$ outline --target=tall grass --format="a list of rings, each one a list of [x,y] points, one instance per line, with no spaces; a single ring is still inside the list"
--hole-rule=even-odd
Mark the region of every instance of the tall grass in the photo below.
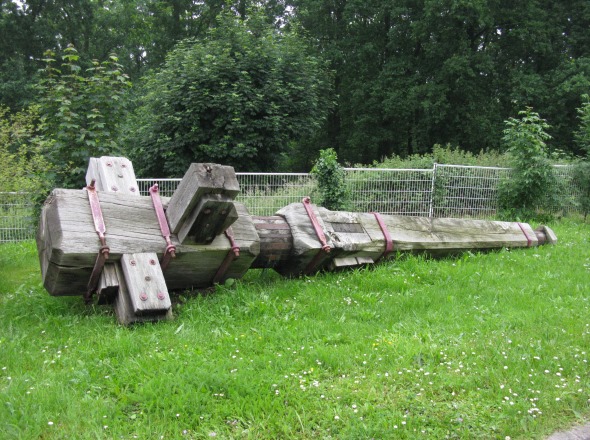
[[[208,295],[185,292],[175,297],[175,321],[124,327],[118,326],[109,307],[85,306],[79,297],[50,297],[41,287],[33,244],[0,245],[0,431],[5,439],[163,438],[167,439],[234,438],[272,439],[281,438],[538,438],[584,419],[590,412],[590,311],[588,281],[590,277],[590,225],[565,221],[553,226],[561,242],[556,246],[481,254],[465,253],[460,258],[432,260],[414,256],[400,256],[375,268],[284,281],[272,272],[251,271],[245,279]]]

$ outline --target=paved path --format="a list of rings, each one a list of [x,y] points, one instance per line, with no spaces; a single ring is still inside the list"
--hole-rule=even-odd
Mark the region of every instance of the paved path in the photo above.
[[[560,432],[552,434],[547,440],[590,440],[590,424],[575,427],[570,430],[566,432]]]

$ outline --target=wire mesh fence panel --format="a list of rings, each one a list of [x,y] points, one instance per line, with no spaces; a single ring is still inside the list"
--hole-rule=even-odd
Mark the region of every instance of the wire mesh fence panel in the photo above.
[[[350,202],[349,210],[361,212],[378,212],[384,214],[419,216],[429,216],[430,209],[433,173],[433,169],[375,169],[345,168],[346,175],[345,180]]]
[[[557,186],[557,192],[555,205],[550,210],[555,213],[560,212],[569,214],[570,213],[580,212],[579,198],[580,198],[582,191],[579,185],[575,182],[574,175],[574,167],[565,165],[554,166],[554,172],[558,183]]]
[[[239,202],[244,204],[252,215],[272,215],[281,208],[291,203],[300,202],[304,196],[314,196],[317,186],[312,176],[306,173],[235,173],[240,187],[240,193],[236,199]],[[141,195],[149,195],[149,189],[153,184],[158,183],[160,194],[165,197],[171,197],[181,179],[137,179]]]
[[[156,178],[152,179],[146,178],[136,179],[139,189],[141,196],[149,196],[149,188],[155,184],[158,184],[158,189],[161,196],[166,197],[171,197],[178,185],[181,180],[180,178]]]
[[[292,203],[299,202],[305,197],[309,196],[313,198],[317,193],[317,184],[314,178],[310,174],[304,173],[236,173],[240,188],[240,193],[237,198],[238,201],[244,204],[252,215],[267,216],[273,215],[280,209]]]
[[[359,212],[379,212],[385,214],[420,216],[488,218],[496,216],[498,207],[498,189],[502,179],[509,177],[510,169],[504,168],[446,165],[437,165],[432,169],[373,169],[345,168],[345,180],[349,202],[347,210]],[[273,215],[278,210],[291,203],[300,202],[303,197],[309,196],[319,203],[317,183],[314,177],[306,173],[236,173],[241,190],[237,200],[245,205],[252,215]],[[35,208],[26,193],[0,193],[0,243],[35,238]],[[556,212],[572,213],[579,212],[578,198],[582,189],[575,184],[573,166],[555,166],[555,172],[559,183],[557,197],[558,203],[552,210]],[[145,179],[137,179],[141,195],[147,196],[149,188],[156,182],[162,196],[171,198],[181,179]]]
[[[434,164],[435,180],[433,199],[433,209],[432,216],[439,217],[487,218],[495,216],[498,208],[498,190],[501,180],[509,176],[510,169],[505,168],[447,165]]]
[[[34,207],[28,194],[24,193],[10,192],[0,192],[0,243],[5,242],[15,242],[34,238],[35,234],[35,223],[33,218],[34,212]]]

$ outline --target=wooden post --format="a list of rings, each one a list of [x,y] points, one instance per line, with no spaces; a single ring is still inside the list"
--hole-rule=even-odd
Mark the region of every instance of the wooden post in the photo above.
[[[126,324],[136,322],[139,315],[151,316],[155,319],[161,319],[161,315],[171,317],[171,302],[162,271],[156,253],[146,253],[123,254],[119,263],[106,263],[101,275],[98,290],[99,302],[107,301],[114,296],[115,313],[119,322]],[[97,191],[116,193],[139,197],[139,189],[131,162],[125,158],[104,156],[100,158],[91,158],[86,176],[87,185],[94,185]],[[123,277],[116,275],[121,273],[114,269],[114,264],[121,264]],[[124,288],[115,293],[116,282],[120,286],[124,284]]]
[[[225,231],[238,217],[232,201],[239,192],[239,185],[233,167],[205,163],[191,165],[171,198],[166,213],[172,234],[176,234],[180,243],[184,243],[188,236],[192,236],[195,242],[201,244],[211,243],[215,237]]]

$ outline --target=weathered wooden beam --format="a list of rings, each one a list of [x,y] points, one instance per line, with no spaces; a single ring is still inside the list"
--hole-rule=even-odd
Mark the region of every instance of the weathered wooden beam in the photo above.
[[[90,158],[86,176],[86,182],[88,186],[95,180],[95,185],[98,191],[105,192],[113,192],[121,194],[139,195],[139,191],[133,167],[132,162],[126,158],[120,157],[103,156],[99,158]]]
[[[87,197],[84,190],[55,189],[49,196],[42,210],[37,241],[45,288],[53,295],[78,295],[84,293],[100,244],[95,231]],[[161,258],[167,245],[161,233],[150,197],[110,193],[98,193],[106,227],[106,241],[110,249],[109,262],[118,262],[123,254],[154,252]],[[174,234],[171,239],[176,248],[176,255],[164,273],[169,290],[208,287],[231,248],[230,242],[224,234],[220,234],[208,245],[195,244],[189,240],[181,245]],[[247,210],[242,204],[234,203],[238,217],[232,227],[236,242],[240,248],[240,257],[232,262],[228,270],[228,276],[239,278],[245,274],[260,251],[260,240]],[[167,204],[167,199],[163,198],[164,208]]]
[[[239,194],[239,186],[233,167],[204,163],[202,164],[191,164],[169,202],[166,213],[170,227],[171,232],[177,235],[179,242],[184,243],[189,235],[194,235],[195,242],[209,244],[214,237],[222,232],[236,220],[235,211],[231,206],[233,199]]]
[[[150,252],[133,254],[124,254],[120,261],[132,306],[133,313],[136,315],[150,315],[166,313],[170,309],[171,305],[167,287],[156,253]]]
[[[322,253],[322,244],[302,203],[294,203],[278,211],[279,215],[283,216],[290,227],[293,238],[293,249],[289,259],[282,260],[276,268],[280,273],[288,275],[305,273],[311,262],[317,258],[316,270],[365,265],[380,259],[387,246],[384,229],[388,232],[394,252],[426,252],[433,255],[451,254],[473,249],[478,250],[537,246],[544,243],[553,244],[557,243],[557,238],[551,229],[546,225],[535,231],[526,223],[481,220],[380,215],[382,226],[375,215],[366,213],[336,212],[313,206],[313,211],[330,248],[330,253]]]
[[[276,268],[282,264],[286,264],[290,258],[293,247],[293,238],[290,226],[282,216],[253,216],[252,218],[256,231],[260,238],[260,252],[258,256],[252,264],[251,268]]]

